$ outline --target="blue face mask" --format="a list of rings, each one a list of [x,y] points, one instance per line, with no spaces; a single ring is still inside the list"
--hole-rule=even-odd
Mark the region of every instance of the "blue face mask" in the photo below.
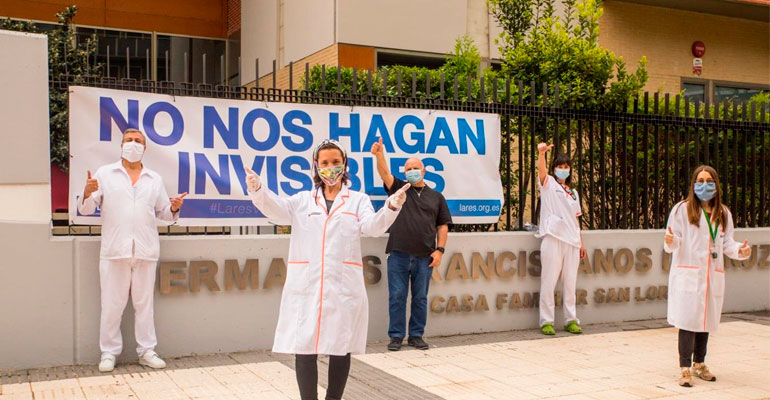
[[[716,187],[715,183],[711,182],[696,182],[694,185],[694,193],[700,200],[705,202],[710,200],[714,198],[716,194]]]
[[[559,179],[561,180],[565,180],[569,177],[570,173],[570,169],[566,169],[556,168],[554,171],[555,176]]]
[[[407,180],[410,184],[415,184],[419,182],[422,178],[422,174],[420,170],[418,169],[414,169],[405,172],[405,176]]]

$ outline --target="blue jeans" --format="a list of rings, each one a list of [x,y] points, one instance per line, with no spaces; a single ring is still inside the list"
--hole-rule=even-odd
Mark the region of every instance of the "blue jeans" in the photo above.
[[[389,314],[390,320],[388,333],[390,338],[404,338],[406,333],[405,321],[406,317],[406,303],[409,287],[411,282],[411,316],[409,322],[409,337],[423,336],[427,318],[427,295],[432,274],[432,268],[428,265],[433,261],[431,257],[412,256],[403,252],[391,251],[387,261],[388,270],[389,302]]]

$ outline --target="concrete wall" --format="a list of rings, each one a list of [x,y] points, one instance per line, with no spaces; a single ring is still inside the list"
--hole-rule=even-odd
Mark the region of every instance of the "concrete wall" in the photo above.
[[[283,16],[284,30],[284,58],[280,66],[284,66],[292,61],[296,61],[325,48],[335,43],[335,0],[292,0],[284,2]]]
[[[48,107],[48,69],[47,36],[40,34],[33,34],[5,31],[0,31],[0,49],[14,56],[4,58],[0,65],[0,122],[0,138],[3,144],[0,149],[0,221],[31,222],[50,222],[51,199],[49,185],[50,177]]]
[[[446,53],[452,49],[456,38],[466,33],[467,11],[467,0],[394,0],[386,2],[374,0],[337,0],[337,41],[343,43],[358,44],[384,48],[440,53]]]
[[[0,46],[7,55],[13,55],[0,63],[0,83],[3,93],[0,97],[0,121],[3,121],[0,133],[3,143],[0,149],[0,184],[19,183],[48,183],[49,173],[48,101],[47,36],[42,34],[31,34],[0,30]]]
[[[654,91],[661,89],[668,94],[681,91],[681,78],[694,78],[770,85],[770,23],[688,11],[648,6],[617,1],[604,2],[604,14],[600,21],[600,45],[623,57],[632,72],[643,55],[648,57],[649,80],[645,90]],[[693,75],[691,44],[698,39],[706,44],[706,51],[703,57],[703,72],[701,76]]]
[[[0,304],[0,370],[24,368],[34,366],[66,365],[74,362],[75,342],[74,300],[76,272],[73,268],[73,252],[72,239],[51,239],[49,224],[10,223],[0,222]]]
[[[261,0],[259,1],[244,1],[240,4],[242,8],[241,17],[241,80],[242,84],[254,81],[256,72],[255,60],[259,58],[259,64],[260,75],[264,75],[272,70],[272,60],[278,59],[278,39],[277,35],[278,23],[278,0]]]
[[[0,224],[0,252],[4,257],[0,270],[0,319],[0,370],[68,364],[88,364],[97,362],[99,356],[98,341],[99,299],[98,260],[99,238],[50,238],[47,226],[28,224]],[[183,287],[183,293],[163,294],[156,288],[155,314],[160,354],[171,357],[194,354],[264,349],[271,348],[281,295],[281,283],[268,286],[271,265],[279,267],[288,251],[288,237],[281,235],[189,237],[164,237],[161,241],[161,263],[182,262],[183,277],[175,281]],[[447,253],[431,284],[429,300],[435,306],[430,315],[426,336],[528,328],[536,328],[538,321],[537,309],[526,302],[539,291],[538,262],[539,241],[529,233],[450,234]],[[663,268],[662,231],[593,231],[584,233],[591,273],[579,273],[578,289],[586,291],[587,304],[577,307],[582,323],[648,319],[665,317],[666,299],[642,300],[635,297],[636,286],[644,298],[649,288],[667,286],[667,273]],[[755,246],[755,258],[743,267],[728,267],[725,312],[770,310],[770,228],[737,230],[736,240],[748,239]],[[371,282],[367,287],[370,304],[369,339],[384,339],[387,335],[387,287],[384,249],[386,238],[362,240],[366,264],[365,275]],[[225,260],[236,260],[242,269],[247,259],[259,260],[258,289],[225,288]],[[198,292],[191,292],[191,261],[211,261],[219,267],[214,279],[219,291],[213,291],[203,282]],[[123,360],[135,359],[132,309],[129,303],[122,324],[124,344]],[[465,295],[473,296],[474,307],[483,294],[490,310],[445,312],[453,295],[460,304]],[[606,298],[612,290],[629,288],[630,301],[598,303],[597,290],[603,289]],[[478,267],[480,260],[489,261],[493,272],[500,258],[500,272],[514,271],[514,276],[505,278],[494,272],[487,278]],[[460,272],[461,260],[467,268],[469,279],[447,275],[450,269]],[[601,256],[614,260],[619,268],[607,271],[601,267]],[[644,248],[649,249],[649,271],[640,271],[645,265]],[[624,265],[631,265],[629,272],[618,272]],[[496,309],[499,296],[504,299],[501,309]],[[477,264],[477,277],[473,277],[473,264]],[[522,307],[517,307],[516,298],[521,299]]]

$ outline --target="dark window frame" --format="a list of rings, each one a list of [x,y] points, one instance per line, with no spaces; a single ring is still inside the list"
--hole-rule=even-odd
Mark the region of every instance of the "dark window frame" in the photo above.
[[[716,97],[716,86],[724,87],[728,87],[742,89],[757,89],[770,92],[770,85],[755,83],[709,79],[686,77],[680,77],[680,90],[683,90],[685,84],[700,84],[705,85],[705,99],[711,104],[713,104]]]

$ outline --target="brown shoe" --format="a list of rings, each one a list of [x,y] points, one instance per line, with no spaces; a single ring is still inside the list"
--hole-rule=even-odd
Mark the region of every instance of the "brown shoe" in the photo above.
[[[681,367],[681,376],[679,380],[679,385],[685,387],[692,387],[694,383],[693,382],[691,373],[690,368],[685,367]]]
[[[692,369],[692,375],[706,381],[712,381],[710,382],[716,381],[716,377],[712,374],[710,372],[705,363],[694,363]]]

